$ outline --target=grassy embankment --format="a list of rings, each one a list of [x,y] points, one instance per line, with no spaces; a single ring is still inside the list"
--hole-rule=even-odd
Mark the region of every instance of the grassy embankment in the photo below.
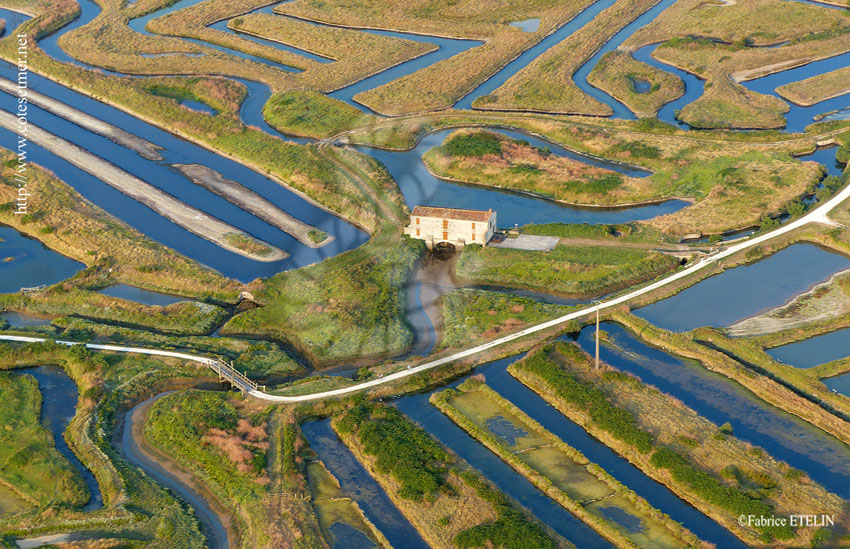
[[[846,358],[825,363],[812,368],[799,368],[779,362],[766,353],[764,349],[796,340],[800,340],[850,326],[850,314],[836,321],[816,323],[804,329],[797,329],[755,338],[729,338],[719,330],[708,328],[695,329],[692,336],[696,341],[723,352],[762,376],[766,377],[790,391],[799,399],[806,399],[806,414],[798,414],[847,443],[850,423],[850,403],[843,395],[832,393],[820,379],[850,372],[850,361]],[[786,411],[797,414],[797,407],[785,405]]]
[[[411,344],[413,337],[404,315],[405,299],[404,290],[423,247],[420,241],[400,240],[394,231],[387,231],[367,245],[309,267],[276,275],[267,281],[264,290],[256,296],[265,306],[234,317],[221,329],[224,334],[244,334],[286,339],[316,364],[323,365],[361,358],[386,356],[401,352]]]
[[[345,524],[364,534],[375,546],[390,547],[389,543],[383,535],[365,515],[357,503],[342,492],[339,482],[321,462],[311,458],[305,465],[306,474],[317,519],[322,530],[323,535],[330,545],[332,540],[337,543],[342,543],[345,539],[338,539],[331,530],[332,525],[339,523]]]
[[[746,78],[749,71],[763,67],[769,72],[796,62],[833,55],[847,47],[829,39],[837,30],[848,26],[850,21],[843,12],[800,3],[789,3],[778,0],[765,0],[720,4],[687,0],[673,5],[627,40],[623,47],[630,49],[653,43],[666,42],[653,54],[659,59],[695,74],[707,81],[704,95],[684,108],[679,117],[691,126],[711,128],[769,128],[782,127],[787,106],[775,98],[751,92],[736,83],[735,79]],[[786,42],[791,43],[775,49],[758,47]],[[767,10],[773,15],[768,20],[762,16]]]
[[[541,490],[618,547],[640,547],[650,545],[660,547],[683,547],[697,545],[697,538],[618,481],[575,449],[547,430],[510,402],[475,378],[471,378],[456,388],[433,394],[430,400],[439,409]],[[639,526],[627,528],[606,516],[605,510],[621,510],[639,521]]]
[[[783,85],[777,88],[776,92],[786,99],[800,105],[809,106],[831,98],[850,93],[850,69],[846,67],[799,81]]]
[[[529,547],[553,548],[565,545],[562,539],[552,537],[542,525],[528,515],[476,473],[441,446],[423,430],[394,408],[362,401],[335,418],[333,424],[336,431],[358,459],[381,485],[396,505],[431,546],[448,548],[489,546],[506,547],[522,543]]]
[[[560,4],[546,0],[533,0],[496,4],[484,2],[470,2],[460,6],[441,0],[423,8],[418,2],[407,0],[400,2],[363,4],[294,3],[278,6],[277,12],[343,26],[382,28],[424,34],[481,40],[482,44],[372,90],[358,94],[354,99],[381,113],[394,115],[448,108],[509,61],[578,14],[589,3],[581,0]],[[539,28],[532,34],[508,24],[531,17],[541,18]]]
[[[607,170],[600,171],[569,159],[559,157],[485,130],[461,130],[449,136],[444,144],[425,154],[426,164],[439,176],[476,184],[493,185],[537,193],[567,202],[598,205],[629,204],[675,198],[689,200],[695,203],[679,211],[644,222],[672,236],[682,236],[690,233],[717,234],[731,229],[759,225],[764,215],[779,213],[816,188],[822,176],[822,169],[817,163],[802,163],[787,155],[793,150],[740,144],[732,154],[727,143],[695,143],[663,135],[631,136],[607,133],[596,129],[552,125],[542,121],[535,124],[526,122],[521,125],[570,148],[611,159],[640,165],[654,171],[650,176],[643,178],[628,178]]]
[[[850,441],[850,422],[830,412],[819,403],[817,398],[811,398],[806,393],[806,388],[813,388],[811,384],[803,384],[801,388],[795,388],[793,384],[793,373],[777,368],[772,371],[769,367],[762,372],[723,353],[700,344],[698,340],[702,337],[710,337],[710,332],[706,330],[683,333],[674,333],[660,329],[633,315],[616,312],[612,318],[640,336],[645,342],[682,357],[697,360],[711,369],[735,381],[766,402],[801,418],[846,442]],[[829,402],[832,398],[823,398],[823,402]],[[788,377],[789,384],[782,376]]]
[[[61,181],[47,171],[35,165],[29,167],[27,190],[31,195],[28,206],[28,216],[14,215],[14,201],[16,197],[16,187],[13,179],[14,155],[4,148],[0,157],[0,222],[11,226],[23,233],[39,240],[49,247],[88,266],[90,270],[81,277],[97,280],[104,286],[117,281],[161,291],[190,296],[207,297],[226,301],[235,300],[239,285],[153,241],[88,201],[67,184]]]
[[[202,378],[205,371],[173,361],[143,357],[93,354],[80,347],[70,348],[49,343],[0,346],[0,370],[44,364],[60,364],[77,384],[80,395],[76,415],[66,432],[66,440],[85,466],[91,470],[98,482],[105,504],[100,510],[83,513],[78,509],[55,505],[39,508],[0,520],[0,535],[27,537],[53,532],[98,531],[120,540],[150,539],[166,545],[193,548],[203,546],[203,537],[192,514],[168,492],[123,459],[113,444],[113,436],[126,410],[134,403],[150,395],[153,387],[186,383],[187,379]],[[38,460],[29,459],[28,464],[40,465]]]
[[[444,295],[441,300],[444,323],[442,339],[439,344],[441,348],[458,348],[485,341],[570,312],[572,308],[567,306],[543,303],[534,299],[497,292],[472,289],[459,289]]]
[[[60,506],[78,507],[88,500],[89,494],[79,473],[56,449],[52,434],[42,422],[41,412],[42,398],[37,381],[30,375],[16,375],[0,371],[0,422],[4,427],[0,434],[0,487],[5,492],[12,491],[10,503],[18,499],[24,500],[24,509],[30,505],[41,507],[53,505]],[[13,514],[4,509],[2,515]]]
[[[657,0],[625,0],[605,9],[581,28],[543,53],[511,77],[501,86],[488,95],[473,100],[473,107],[478,109],[495,110],[545,112],[605,116],[613,113],[609,106],[595,99],[578,88],[573,80],[574,73],[587,61],[617,32],[638,16],[652,7]]]
[[[757,544],[805,545],[815,540],[825,541],[832,534],[825,530],[770,526],[758,528],[742,527],[736,518],[742,514],[785,516],[795,512],[801,504],[841,515],[842,500],[757,448],[743,442],[704,419],[678,401],[628,375],[609,367],[595,372],[592,359],[572,344],[557,343],[547,346],[508,368],[511,373],[542,396],[556,408],[651,476],[662,482],[747,542]]]
[[[228,21],[228,27],[238,32],[245,33],[276,41],[332,59],[333,63],[316,63],[298,76],[299,83],[305,87],[318,89],[327,92],[335,90],[397,65],[435,50],[438,48],[431,44],[395,37],[367,33],[352,29],[319,25],[299,19],[259,13],[250,13]],[[279,11],[286,8],[284,4],[274,8]]]
[[[684,84],[680,78],[666,71],[661,70],[636,60],[627,52],[617,50],[604,54],[588,76],[588,82],[595,87],[601,89],[622,103],[639,117],[654,117],[663,105],[678,98],[684,94]],[[640,91],[638,87],[642,83],[650,88],[646,91]]]
[[[150,36],[132,31],[127,24],[128,18],[142,15],[170,2],[125,4],[117,0],[107,0],[100,4],[103,10],[92,22],[60,37],[59,44],[69,55],[85,63],[119,72],[157,75],[184,74],[197,75],[222,74],[262,81],[275,89],[286,89],[293,74],[280,68],[238,57],[208,46],[188,42],[180,38],[165,36]],[[197,37],[213,44],[229,46],[296,68],[307,67],[313,62],[297,54],[254,43],[228,33],[208,29],[201,23],[209,23],[204,16],[215,18],[220,12],[224,15],[240,8],[239,4],[253,4],[252,2],[203,2],[194,7],[176,12],[168,18],[173,27],[164,25],[161,19],[156,19],[149,24],[150,31]],[[184,19],[199,26],[181,25]]]

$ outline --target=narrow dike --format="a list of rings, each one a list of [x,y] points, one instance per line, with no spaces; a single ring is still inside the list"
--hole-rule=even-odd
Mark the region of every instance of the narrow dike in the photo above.
[[[461,384],[457,391],[451,389],[433,394],[429,401],[456,423],[546,494],[618,547],[645,546],[652,543],[660,547],[682,547],[698,545],[698,538],[671,521],[631,490],[620,483],[603,469],[537,423],[515,405],[473,377]]]
[[[225,178],[219,173],[205,166],[197,164],[175,164],[174,166],[193,182],[224,198],[235,205],[289,234],[306,246],[317,248],[330,243],[334,238],[323,233],[318,229],[295,218],[279,208],[258,194],[236,182]],[[315,240],[310,235],[317,235]]]
[[[341,490],[352,498],[362,509],[366,516],[386,538],[393,547],[406,548],[423,548],[428,546],[418,533],[392,502],[386,493],[369,474],[352,453],[339,439],[330,424],[330,419],[309,421],[302,424],[302,431],[310,446],[317,454],[328,470],[339,482]]]
[[[743,543],[717,523],[677,496],[666,487],[649,477],[553,408],[540,397],[507,373],[508,366],[522,357],[518,355],[476,367],[475,373],[484,375],[488,386],[550,432],[583,454],[588,459],[602,467],[619,482],[701,539],[725,548],[744,547]],[[577,523],[584,529],[590,530],[553,501],[542,494],[526,480],[428,403],[430,393],[400,398],[395,404],[412,419],[422,425],[429,433],[469,462],[502,489],[532,511],[537,516],[563,534],[556,525],[564,524],[568,539],[572,539],[570,525]],[[462,379],[448,386],[455,389]]]
[[[26,136],[34,142],[128,196],[136,200],[185,229],[216,244],[222,248],[251,259],[266,262],[278,261],[287,258],[289,254],[267,243],[258,240],[237,228],[210,216],[188,205],[178,201],[172,196],[102,159],[87,152],[81,148],[30,123]],[[5,111],[0,111],[0,126],[12,132],[17,131],[17,120],[15,116]]]
[[[235,547],[236,541],[233,537],[233,528],[230,518],[226,512],[213,502],[212,498],[205,495],[206,490],[188,473],[182,470],[174,462],[148,446],[145,441],[143,430],[148,410],[159,399],[173,392],[168,391],[150,398],[135,406],[125,414],[119,450],[124,457],[135,466],[141,469],[158,483],[175,492],[180,498],[191,506],[201,524],[209,545],[213,549],[224,549]]]

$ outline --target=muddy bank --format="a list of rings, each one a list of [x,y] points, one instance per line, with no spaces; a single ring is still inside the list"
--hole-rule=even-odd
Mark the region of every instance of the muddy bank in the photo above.
[[[181,468],[168,458],[146,444],[143,433],[143,429],[150,407],[159,399],[174,391],[169,391],[155,396],[140,403],[127,412],[124,417],[119,449],[124,457],[130,462],[141,469],[156,482],[174,492],[192,507],[196,516],[201,524],[207,539],[208,546],[214,549],[225,549],[237,546],[234,527],[228,513],[221,508],[191,474]]]
[[[90,174],[189,231],[216,244],[229,251],[261,262],[272,262],[286,259],[290,254],[259,240],[240,230],[176,199],[172,196],[102,159],[63,139],[29,123],[26,137],[38,145]],[[18,122],[15,115],[2,111],[0,115],[0,126],[17,134]],[[237,245],[255,248],[255,252],[243,249]]]
[[[289,234],[306,246],[314,248],[321,247],[333,241],[333,236],[325,235],[325,238],[316,243],[310,236],[311,232],[315,235],[323,235],[322,231],[293,217],[253,191],[234,181],[226,179],[213,169],[197,164],[175,164],[174,166],[193,182],[224,198],[237,206]]]
[[[162,148],[130,133],[31,89],[26,89],[26,97],[29,102],[47,111],[93,132],[103,136],[118,144],[134,151],[144,158],[155,161],[163,159],[159,152]],[[5,78],[0,78],[0,90],[17,97],[19,92],[17,84]]]

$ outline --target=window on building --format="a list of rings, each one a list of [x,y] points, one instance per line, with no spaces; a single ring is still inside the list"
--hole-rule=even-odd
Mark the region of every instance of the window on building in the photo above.
[[[419,225],[420,225],[420,218],[416,218],[416,224]]]
[[[445,231],[443,233],[443,240],[448,240],[448,233],[449,232]]]
[[[443,219],[443,229],[446,230],[448,229],[448,220]]]
[[[420,230],[418,227],[416,230],[416,236],[420,236]]]
[[[476,233],[473,232],[472,235],[472,240],[475,241],[476,237]]]
[[[472,230],[474,231],[476,227],[476,224],[473,222],[471,225]]]

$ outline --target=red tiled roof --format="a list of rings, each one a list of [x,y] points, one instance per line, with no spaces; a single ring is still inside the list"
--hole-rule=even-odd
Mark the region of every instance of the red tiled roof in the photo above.
[[[486,211],[433,207],[421,206],[417,206],[413,208],[412,216],[417,217],[425,217],[469,221],[484,222],[488,222],[493,215],[493,211]]]

